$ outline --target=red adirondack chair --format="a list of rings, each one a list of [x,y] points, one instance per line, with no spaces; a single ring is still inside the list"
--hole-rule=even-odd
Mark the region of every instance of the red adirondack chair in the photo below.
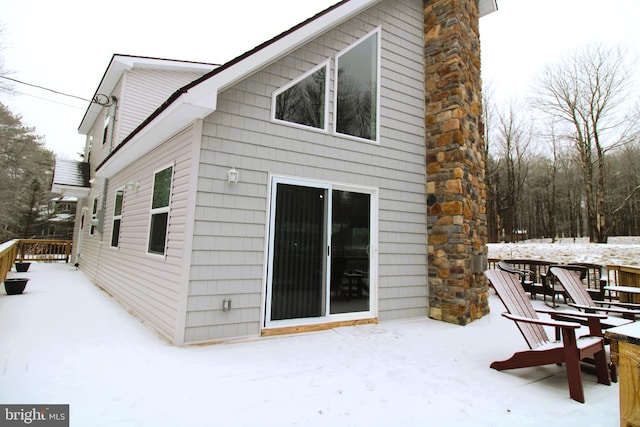
[[[624,324],[633,322],[640,317],[640,307],[636,308],[629,308],[633,304],[625,303],[619,303],[608,301],[594,301],[581,281],[579,273],[573,270],[556,266],[550,268],[551,275],[550,280],[557,279],[565,290],[569,297],[573,301],[570,305],[584,312],[598,313],[599,312],[615,314],[621,317],[616,317],[610,316],[602,322],[602,326],[606,329],[612,327],[620,326]]]
[[[554,313],[549,310],[535,310],[530,300],[525,293],[520,283],[518,275],[494,269],[485,271],[485,275],[489,280],[491,285],[507,310],[503,316],[515,322],[530,349],[518,352],[506,360],[493,362],[490,367],[499,371],[519,368],[539,366],[551,364],[565,364],[568,380],[570,397],[578,402],[585,403],[580,363],[581,360],[593,359],[598,383],[611,385],[605,354],[603,338],[596,336],[588,336],[576,338],[576,329],[580,328],[580,324],[568,322],[541,319],[537,316],[537,312]],[[555,342],[550,340],[544,326],[560,328],[562,336],[562,342]],[[602,315],[584,314],[588,317],[602,318]]]

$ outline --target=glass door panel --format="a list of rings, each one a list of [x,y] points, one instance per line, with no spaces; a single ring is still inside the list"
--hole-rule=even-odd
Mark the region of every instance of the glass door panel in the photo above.
[[[369,276],[370,270],[370,228],[371,195],[346,191],[332,190],[332,226],[331,249],[331,286],[330,309],[331,314],[368,311],[370,307]]]
[[[327,212],[327,189],[294,185],[276,182],[276,195],[273,225],[271,295],[270,320],[278,320],[324,316],[326,311],[326,280],[328,243],[326,236]]]

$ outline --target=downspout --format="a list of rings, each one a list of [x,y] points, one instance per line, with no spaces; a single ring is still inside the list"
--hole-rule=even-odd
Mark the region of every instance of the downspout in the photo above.
[[[109,137],[109,153],[113,152],[113,148],[114,137],[116,126],[116,113],[118,105],[118,98],[112,94],[111,99],[111,104],[109,110],[109,115],[112,122],[112,126],[111,131]]]
[[[89,209],[88,206],[82,206],[82,213],[80,227],[78,234],[78,246],[76,252],[76,260],[74,264],[74,268],[78,269],[80,261],[81,256],[84,228],[85,217]]]

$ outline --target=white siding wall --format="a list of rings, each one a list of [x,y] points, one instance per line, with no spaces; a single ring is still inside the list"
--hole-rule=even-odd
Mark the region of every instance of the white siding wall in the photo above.
[[[172,342],[180,342],[182,333],[176,331],[177,325],[183,323],[180,318],[181,296],[186,285],[183,274],[186,220],[189,207],[189,193],[195,174],[192,170],[193,130],[189,128],[166,142],[157,149],[118,174],[108,180],[104,228],[102,234],[89,235],[90,221],[90,211],[85,220],[80,267],[91,277],[94,282],[118,299],[134,313],[141,316],[147,324]],[[149,229],[151,196],[154,173],[172,164],[175,164],[170,209],[166,257],[146,254]],[[123,187],[129,182],[139,183],[138,190],[125,190],[124,196],[119,249],[110,247],[115,193],[118,189]],[[97,178],[88,201],[90,209],[94,195],[102,196],[105,180]]]
[[[187,309],[185,342],[194,342],[259,334],[263,302],[268,179],[270,173],[379,188],[379,319],[384,320],[427,315],[427,267],[425,185],[423,38],[422,0],[398,0],[384,2],[224,92],[219,97],[218,110],[205,120],[193,244],[191,281]],[[301,129],[270,122],[271,93],[343,49],[382,24],[381,129],[380,144],[361,142],[329,134]],[[234,166],[240,173],[240,183],[226,183],[227,170]],[[233,309],[227,313],[221,310],[223,297],[232,297]],[[333,65],[332,61],[331,86],[333,91]]]

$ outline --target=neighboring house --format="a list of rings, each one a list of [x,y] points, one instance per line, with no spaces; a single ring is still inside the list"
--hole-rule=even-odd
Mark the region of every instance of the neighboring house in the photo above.
[[[431,140],[440,137],[428,129],[443,116],[448,128],[454,118],[477,144],[479,113],[458,108],[430,119],[429,80],[440,90],[462,73],[428,72],[425,42],[431,36],[450,44],[445,32],[462,27],[476,28],[468,38],[477,40],[478,6],[475,1],[345,0],[222,66],[114,55],[79,128],[87,137],[86,158],[92,174],[77,207],[84,220],[77,222],[74,250],[82,270],[161,335],[177,345],[430,315],[445,320],[449,303],[463,323],[477,316],[457,314],[458,306],[439,299],[456,286],[445,283],[430,295],[431,277],[442,281],[441,272],[432,273],[426,259],[450,249],[462,260],[460,245],[432,244],[428,217],[438,217],[433,208],[449,203],[437,180],[428,183],[427,171]],[[437,8],[436,14],[458,13],[458,18],[443,20],[436,36],[425,29],[427,9]],[[471,73],[470,98],[479,98],[479,71],[476,66]],[[479,43],[472,43],[469,56],[469,63],[479,65]],[[494,1],[480,0],[480,15],[495,11]],[[482,244],[467,263],[482,263]],[[486,294],[486,282],[476,284],[478,291],[470,299]],[[445,60],[455,48],[432,53]],[[467,220],[467,210],[463,219],[454,214],[453,224]],[[452,271],[459,276],[459,263],[452,262]],[[456,291],[456,302],[468,296]],[[442,187],[451,188],[449,177]],[[464,144],[454,143],[457,152]]]
[[[48,218],[48,225],[46,235],[42,237],[50,239],[72,240],[74,232],[76,210],[78,201],[77,197],[67,196],[62,197],[57,197],[51,200],[51,213]]]
[[[52,191],[62,195],[52,200],[54,214],[49,220],[50,225],[49,230],[49,237],[53,237],[70,240],[74,240],[74,232],[77,228],[75,222],[79,199],[85,198],[89,195],[91,171],[88,163],[57,159],[55,165],[54,173],[52,181]]]

